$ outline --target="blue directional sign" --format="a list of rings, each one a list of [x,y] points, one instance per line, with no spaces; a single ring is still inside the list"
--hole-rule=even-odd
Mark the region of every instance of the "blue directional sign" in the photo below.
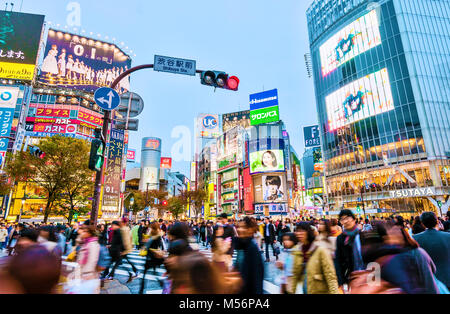
[[[120,104],[120,97],[118,93],[114,90],[110,88],[106,87],[102,87],[102,88],[97,89],[94,95],[94,98],[97,105],[103,109],[109,111],[116,109]]]

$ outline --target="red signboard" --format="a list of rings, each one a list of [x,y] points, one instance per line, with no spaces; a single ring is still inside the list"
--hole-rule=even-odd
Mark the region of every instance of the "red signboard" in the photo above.
[[[76,126],[74,125],[62,125],[43,123],[36,123],[38,124],[34,124],[33,132],[57,133],[75,133],[76,131]]]
[[[160,168],[167,169],[171,169],[172,167],[172,158],[170,158],[162,157],[161,159]]]
[[[137,151],[133,150],[128,149],[127,152],[127,160],[130,161],[135,161],[135,158],[136,152]]]
[[[78,113],[78,119],[87,122],[92,123],[99,126],[103,125],[103,120],[99,117],[87,112],[80,110]]]
[[[253,187],[253,183],[252,178],[250,174],[250,168],[245,168],[243,171],[243,176],[244,196],[244,209],[247,214],[252,214],[254,211],[253,205],[254,201]]]

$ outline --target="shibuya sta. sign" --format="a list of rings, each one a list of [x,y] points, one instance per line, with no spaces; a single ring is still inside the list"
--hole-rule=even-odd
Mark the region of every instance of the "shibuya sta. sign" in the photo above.
[[[417,197],[422,197],[433,196],[436,194],[435,187],[428,187],[426,188],[420,188],[406,189],[402,190],[390,191],[390,195],[392,198],[396,198]]]

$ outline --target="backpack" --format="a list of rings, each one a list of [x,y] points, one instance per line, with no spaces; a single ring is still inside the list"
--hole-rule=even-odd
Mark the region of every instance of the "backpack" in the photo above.
[[[103,271],[109,266],[111,262],[111,258],[107,248],[104,246],[100,246],[99,257],[97,264],[97,271],[101,272],[102,271]]]

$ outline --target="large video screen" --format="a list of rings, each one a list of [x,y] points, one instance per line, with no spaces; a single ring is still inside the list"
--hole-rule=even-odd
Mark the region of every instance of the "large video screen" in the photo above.
[[[284,171],[285,169],[283,150],[277,150],[273,149],[271,150],[259,151],[250,153],[249,157],[250,159],[250,170],[252,174],[256,173],[265,172]]]
[[[353,82],[345,86],[325,98],[327,110],[329,131],[332,131],[360,120],[386,112],[394,109],[394,105],[390,83],[387,69],[385,68]]]
[[[4,11],[0,10],[0,78],[9,79],[25,80],[30,81],[33,79],[34,75],[39,46],[44,20],[44,15],[27,14],[16,12]]]
[[[110,44],[78,35],[50,29],[48,35],[47,43],[39,79],[40,83],[52,86],[65,87],[89,92],[93,92],[100,87],[110,86],[118,76],[131,67],[131,59],[118,48],[114,44]],[[119,93],[130,91],[129,77],[122,80],[116,89]]]
[[[320,54],[322,69],[322,75],[325,76],[332,72],[340,66],[358,55],[367,51],[381,44],[381,38],[378,19],[375,9],[345,27],[324,43],[320,48]]]

